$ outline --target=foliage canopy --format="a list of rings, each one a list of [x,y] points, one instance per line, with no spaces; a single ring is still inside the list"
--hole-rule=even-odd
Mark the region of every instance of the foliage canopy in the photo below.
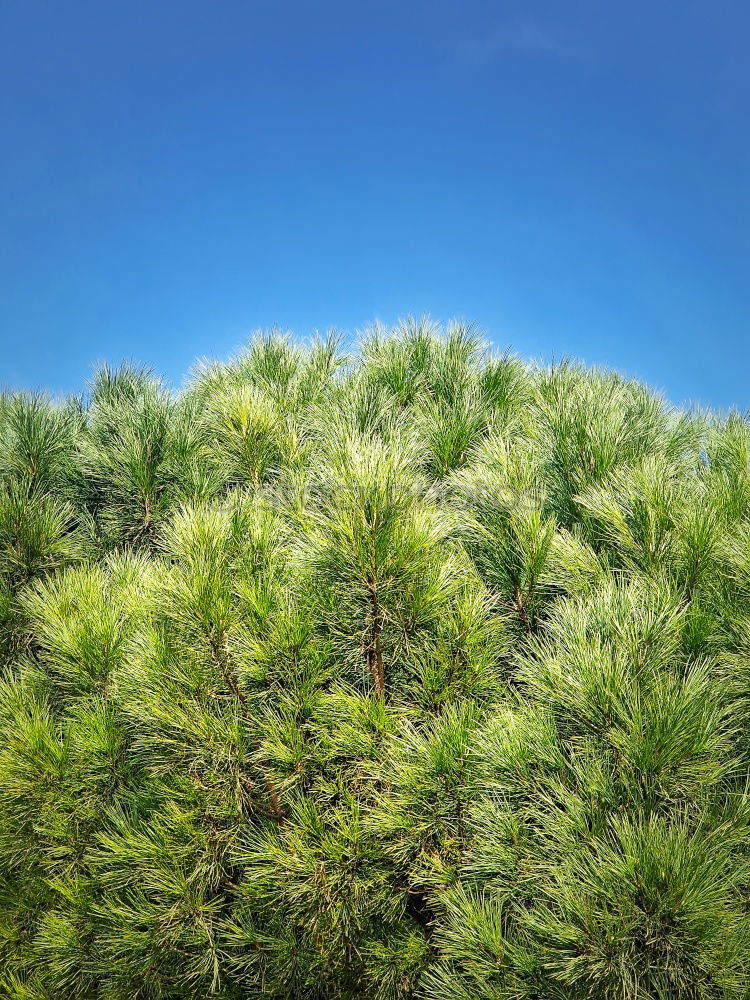
[[[0,405],[0,993],[14,1000],[160,1000],[267,997],[273,1000],[616,1000],[750,997],[750,464],[750,424],[741,416],[678,412],[635,381],[566,363],[543,367],[492,354],[472,328],[410,320],[393,330],[372,329],[349,357],[333,335],[304,346],[276,333],[258,336],[232,362],[199,365],[179,394],[141,368],[100,369],[84,400],[6,393]]]

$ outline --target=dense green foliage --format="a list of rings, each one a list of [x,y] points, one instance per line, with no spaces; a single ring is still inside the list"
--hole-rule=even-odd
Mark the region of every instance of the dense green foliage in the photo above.
[[[750,796],[750,426],[743,418],[679,413],[634,381],[564,363],[546,368],[490,355],[471,330],[410,322],[395,331],[374,330],[348,358],[333,337],[302,347],[275,335],[259,337],[230,364],[201,365],[179,395],[132,366],[98,372],[85,401],[8,394],[0,399],[0,639],[4,664],[0,700],[0,995],[18,1000],[158,1000],[267,997],[279,1000],[486,1000],[750,997]]]

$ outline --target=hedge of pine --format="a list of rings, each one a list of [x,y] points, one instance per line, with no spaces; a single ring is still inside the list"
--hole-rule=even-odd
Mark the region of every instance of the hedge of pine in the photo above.
[[[349,1000],[701,1000],[750,996],[750,428],[743,416],[678,412],[639,383],[567,363],[543,367],[492,354],[471,329],[410,321],[392,331],[371,330],[348,355],[334,336],[302,345],[276,334],[259,336],[229,364],[199,364],[178,394],[145,369],[101,368],[83,399],[6,393],[0,403],[0,996],[18,1000]]]

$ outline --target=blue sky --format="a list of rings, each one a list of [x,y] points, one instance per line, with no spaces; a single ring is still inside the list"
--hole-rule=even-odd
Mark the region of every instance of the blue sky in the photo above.
[[[409,312],[476,320],[499,347],[511,346],[525,357],[574,356],[646,379],[676,402],[750,407],[750,63],[747,57],[750,5],[743,1],[527,2],[195,0],[3,0],[0,11],[0,381],[6,386],[80,392],[96,360],[130,358],[154,366],[177,385],[197,355],[226,356],[257,327],[358,330],[376,317],[388,323]]]

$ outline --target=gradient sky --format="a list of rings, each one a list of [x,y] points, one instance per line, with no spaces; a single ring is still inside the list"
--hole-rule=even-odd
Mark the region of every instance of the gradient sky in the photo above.
[[[744,0],[471,2],[240,0],[1,0],[0,19],[0,384],[80,392],[96,360],[130,358],[156,367],[178,386],[196,356],[227,356],[255,328],[275,325],[301,334],[332,327],[350,331],[412,312],[475,320],[499,347],[511,346],[526,358],[573,356],[645,379],[675,401],[750,408],[750,5]]]

